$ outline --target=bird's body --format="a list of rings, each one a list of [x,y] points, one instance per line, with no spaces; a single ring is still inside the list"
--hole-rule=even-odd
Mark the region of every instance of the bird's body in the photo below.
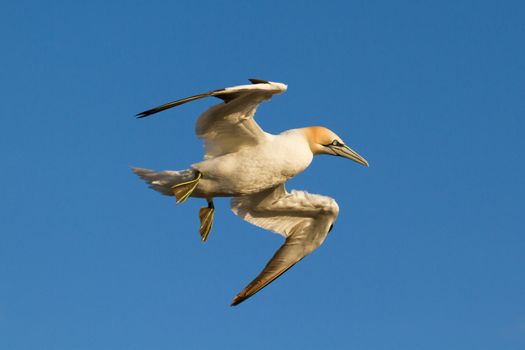
[[[284,186],[285,182],[302,172],[310,165],[315,155],[328,154],[348,158],[365,165],[369,165],[361,156],[344,144],[334,132],[322,127],[311,127],[289,130],[277,135],[264,132],[253,118],[258,105],[272,96],[286,91],[287,85],[259,80],[251,80],[252,84],[216,90],[172,102],[139,114],[139,118],[144,117],[187,102],[210,96],[221,98],[225,102],[211,107],[198,118],[196,125],[196,134],[206,142],[204,160],[194,164],[188,170],[156,172],[148,169],[134,168],[135,172],[156,190],[166,195],[176,196],[178,204],[190,197],[206,198],[209,207],[200,208],[201,238],[206,240],[210,231],[214,213],[213,197],[232,197],[231,208],[234,213],[251,223],[284,236],[286,241],[258,276],[235,297],[232,305],[236,305],[262,289],[323,243],[340,210],[334,199],[301,191],[287,192]]]
[[[244,148],[239,151],[204,160],[191,166],[204,175],[191,196],[209,198],[223,196],[237,196],[253,194],[280,185],[305,170],[311,163],[313,155],[301,130],[291,130],[278,135],[265,134],[265,139],[255,146]]]

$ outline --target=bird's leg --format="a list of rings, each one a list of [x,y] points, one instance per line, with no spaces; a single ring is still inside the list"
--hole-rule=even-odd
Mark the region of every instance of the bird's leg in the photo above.
[[[172,190],[175,197],[176,197],[176,201],[177,203],[181,203],[185,201],[191,194],[197,186],[203,174],[197,171],[195,179],[172,186]]]
[[[211,230],[213,222],[214,212],[214,205],[212,200],[208,199],[208,207],[201,207],[199,213],[200,223],[200,227],[199,232],[201,236],[202,241],[205,242]]]

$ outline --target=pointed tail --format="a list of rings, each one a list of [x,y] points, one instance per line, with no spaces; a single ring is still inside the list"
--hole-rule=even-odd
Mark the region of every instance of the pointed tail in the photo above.
[[[149,187],[159,192],[164,195],[170,196],[174,195],[172,187],[178,184],[189,181],[195,179],[196,171],[192,169],[188,169],[179,171],[175,171],[169,170],[157,172],[149,169],[139,168],[132,168],[132,171],[149,184]]]

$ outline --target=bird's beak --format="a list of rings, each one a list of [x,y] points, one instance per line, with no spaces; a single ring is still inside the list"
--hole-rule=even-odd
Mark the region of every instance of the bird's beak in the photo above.
[[[338,156],[344,157],[352,160],[363,165],[368,167],[369,163],[361,156],[356,152],[349,147],[345,145],[341,146],[336,146],[332,145],[330,146],[329,146],[335,153]]]

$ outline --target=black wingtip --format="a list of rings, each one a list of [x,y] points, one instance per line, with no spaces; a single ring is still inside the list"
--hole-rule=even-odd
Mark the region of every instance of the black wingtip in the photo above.
[[[162,111],[165,109],[167,109],[165,104],[162,106],[158,107],[148,110],[142,112],[137,114],[136,115],[137,118],[142,118],[147,117]]]
[[[264,80],[259,79],[251,78],[247,80],[249,80],[252,84],[268,84],[271,82]]]
[[[236,306],[244,301],[247,298],[241,298],[243,297],[236,296],[233,300],[231,304],[230,305],[231,307]]]

